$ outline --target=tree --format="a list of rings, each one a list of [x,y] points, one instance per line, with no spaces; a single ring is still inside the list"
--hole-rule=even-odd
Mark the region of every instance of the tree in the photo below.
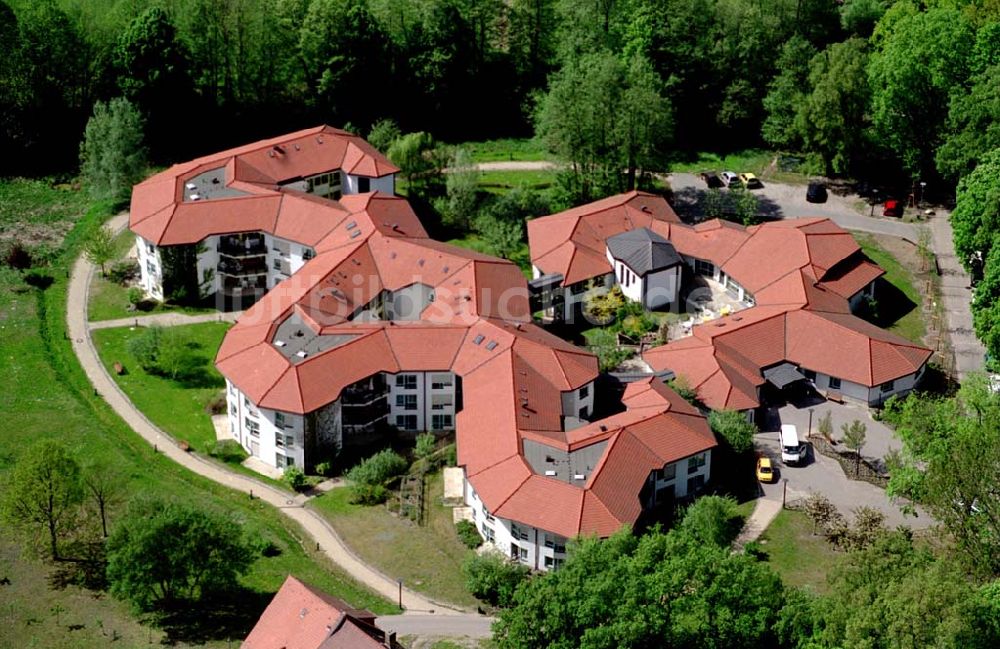
[[[519,251],[524,241],[524,231],[523,222],[519,221],[498,219],[490,213],[485,213],[475,217],[474,228],[484,242],[489,253],[509,260]]]
[[[396,122],[393,119],[388,118],[377,121],[372,127],[366,139],[376,149],[384,153],[388,151],[392,145],[402,134]]]
[[[838,510],[826,496],[820,493],[813,492],[805,499],[804,503],[805,513],[809,517],[813,524],[813,532],[817,533],[821,530],[825,530],[836,518],[840,517]]]
[[[903,443],[897,465],[891,473],[887,491],[893,498],[906,497],[919,502],[949,531],[971,572],[993,577],[1000,575],[1000,494],[995,487],[1000,481],[1000,465],[995,461],[1000,455],[1000,396],[991,390],[988,377],[981,374],[968,375],[955,397],[946,398],[917,395],[891,400],[886,407],[887,420]]]
[[[712,496],[704,496],[694,501],[685,511],[681,524],[681,530],[699,542],[712,544],[724,548],[729,548],[736,539],[743,527],[745,518],[739,511],[736,501],[730,497]]]
[[[733,210],[737,218],[743,225],[748,226],[754,225],[760,223],[759,202],[756,195],[742,185],[729,189],[729,197],[733,204]]]
[[[94,106],[93,115],[87,123],[80,149],[81,175],[89,191],[94,198],[111,201],[116,204],[123,204],[129,199],[133,185],[140,181],[145,173],[146,153],[142,144],[143,126],[141,115],[130,102],[123,98],[115,98],[109,103],[97,102]]]
[[[398,137],[391,145],[386,153],[387,157],[400,168],[400,172],[406,179],[411,192],[418,193],[421,188],[426,188],[428,177],[435,172],[436,168],[433,152],[436,147],[433,138],[427,132],[415,132]]]
[[[974,79],[969,93],[956,93],[952,98],[949,109],[947,134],[943,143],[936,153],[937,165],[942,174],[951,179],[958,180],[973,170],[986,153],[1000,147],[1000,65],[993,65]]]
[[[473,596],[486,602],[493,606],[506,607],[511,605],[516,588],[528,578],[529,570],[526,566],[509,560],[498,551],[492,550],[481,554],[477,553],[470,553],[463,563],[462,568],[467,589]]]
[[[433,433],[424,433],[417,436],[415,441],[414,456],[419,459],[425,458],[434,453],[436,443],[436,439]]]
[[[570,548],[568,560],[559,570],[534,577],[514,593],[514,606],[501,612],[494,628],[494,640],[501,649],[544,647],[555,649],[630,649],[644,647],[716,647],[767,646],[775,642],[774,628],[785,597],[780,578],[765,564],[748,555],[732,553],[728,547],[702,542],[681,528],[665,533],[655,529],[638,538],[626,529],[605,540],[585,539]]]
[[[454,150],[446,179],[446,197],[444,215],[444,223],[459,229],[464,232],[468,231],[475,217],[478,200],[478,192],[479,172],[469,153],[466,149],[459,147]]]
[[[98,462],[94,462],[86,466],[82,474],[82,483],[85,490],[97,508],[101,524],[102,536],[107,539],[108,535],[107,513],[110,507],[118,503],[125,489],[122,483],[122,476],[109,466]]]
[[[828,410],[825,414],[820,417],[817,423],[817,431],[825,438],[829,440],[833,432],[832,416],[832,412]]]
[[[157,499],[144,499],[131,502],[126,514],[115,527],[107,543],[107,573],[111,593],[118,598],[130,601],[138,610],[149,610],[158,606],[168,606],[181,602],[198,602],[210,594],[224,591],[234,586],[239,575],[244,574],[253,562],[253,553],[238,522],[227,516],[185,504]]]
[[[100,266],[102,277],[106,276],[106,264],[114,259],[115,251],[114,233],[106,226],[101,226],[92,232],[85,243],[83,249],[87,260],[93,264]]]
[[[865,443],[867,426],[859,420],[856,419],[849,424],[845,423],[841,426],[842,432],[842,440],[846,447],[855,452],[856,458],[856,462],[855,473],[859,471],[861,456],[861,451]]]
[[[776,147],[795,150],[801,147],[803,137],[796,119],[800,107],[805,103],[810,89],[809,81],[810,63],[816,53],[815,47],[804,38],[796,35],[783,44],[777,62],[778,74],[773,78],[768,87],[768,94],[764,97],[763,105],[767,115],[761,127],[761,134],[767,142]]]
[[[819,154],[823,159],[828,175],[847,172],[865,144],[864,136],[870,96],[869,85],[866,69],[868,58],[864,41],[855,38],[831,46],[814,57],[810,63],[809,82],[811,90],[805,102],[801,104],[796,123],[807,149]]]
[[[637,169],[655,170],[665,168],[667,157],[667,146],[671,139],[673,126],[671,105],[662,95],[662,83],[647,59],[641,56],[633,56],[625,72],[625,86],[621,96],[615,133],[617,146],[622,165],[627,171],[625,189],[630,191],[636,188]]]
[[[11,525],[34,531],[41,531],[48,535],[49,551],[52,559],[60,560],[59,541],[68,532],[73,529],[76,514],[83,497],[79,467],[64,445],[55,441],[47,440],[32,445],[18,461],[13,470],[3,498],[3,518]]]
[[[718,188],[709,188],[706,193],[703,205],[703,210],[707,218],[721,218],[725,215],[726,198]]]
[[[757,430],[755,425],[749,421],[743,413],[730,410],[714,410],[709,413],[708,422],[710,427],[717,437],[736,454],[742,454],[752,449]]]
[[[995,232],[1000,231],[1000,147],[983,155],[976,169],[961,179],[956,192],[956,204],[950,218],[953,228],[953,236],[957,256],[967,270],[972,270],[972,260],[977,257],[984,261],[990,256]]]
[[[879,134],[899,156],[906,170],[916,178],[931,178],[935,172],[934,155],[943,139],[951,96],[965,87],[969,74],[969,54],[973,48],[973,31],[961,11],[948,7],[942,7],[900,18],[873,55],[869,67],[869,76],[872,89],[872,119]]]
[[[840,18],[843,29],[851,35],[866,38],[871,36],[880,18],[885,14],[887,7],[885,0],[847,0],[840,6]]]

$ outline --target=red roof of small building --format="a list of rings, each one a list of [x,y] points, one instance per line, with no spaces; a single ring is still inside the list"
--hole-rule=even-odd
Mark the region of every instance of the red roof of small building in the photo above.
[[[294,577],[289,575],[241,646],[242,649],[345,649],[386,648],[386,634],[375,626],[376,616],[367,610],[352,607],[344,601],[306,585]],[[391,647],[399,648],[399,644],[392,640]]]

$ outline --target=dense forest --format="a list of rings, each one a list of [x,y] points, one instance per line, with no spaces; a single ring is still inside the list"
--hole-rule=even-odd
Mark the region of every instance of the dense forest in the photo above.
[[[1000,143],[1000,4],[990,0],[566,0],[6,0],[0,3],[0,149],[0,175],[74,172],[82,130],[95,102],[123,95],[137,105],[147,122],[147,140],[154,162],[165,163],[319,122],[347,126],[364,134],[379,119],[393,118],[404,131],[427,131],[439,140],[461,141],[540,132],[552,152],[576,163],[607,159],[609,152],[632,167],[663,169],[679,154],[759,145],[802,154],[808,170],[907,183],[920,179],[946,195],[983,154]]]

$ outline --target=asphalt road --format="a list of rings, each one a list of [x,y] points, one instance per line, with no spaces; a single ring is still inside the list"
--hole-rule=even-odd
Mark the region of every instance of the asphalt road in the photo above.
[[[473,638],[486,638],[491,637],[491,626],[494,620],[490,618],[481,616],[447,616],[447,618],[438,615],[408,614],[404,615],[382,616],[377,618],[376,623],[378,627],[386,631],[395,631],[398,636],[408,635],[425,636],[446,636],[450,638],[468,637]]]

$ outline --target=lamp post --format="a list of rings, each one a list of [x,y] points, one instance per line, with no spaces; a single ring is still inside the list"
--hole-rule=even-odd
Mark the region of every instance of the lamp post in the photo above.
[[[808,432],[807,434],[810,438],[812,434],[812,424],[814,408],[809,408],[808,411],[809,415]]]
[[[874,217],[874,208],[878,201],[878,193],[879,193],[877,189],[872,189],[872,196],[870,216]]]
[[[923,207],[926,188],[927,182],[921,180],[919,184],[921,188],[920,198],[918,202],[919,207],[922,209]]]

